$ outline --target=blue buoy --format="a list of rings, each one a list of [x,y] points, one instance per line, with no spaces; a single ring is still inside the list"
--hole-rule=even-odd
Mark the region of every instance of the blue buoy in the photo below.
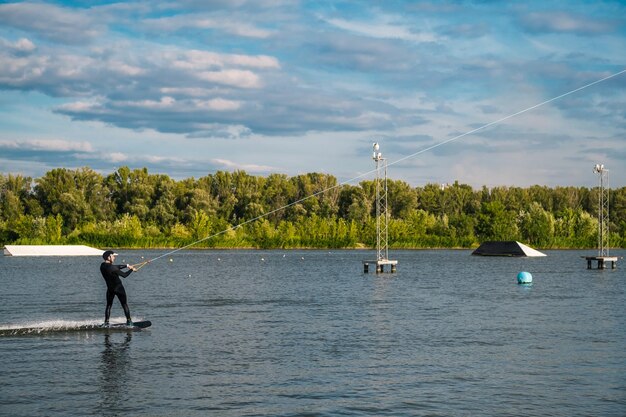
[[[517,278],[518,284],[528,284],[532,283],[532,275],[528,272],[523,271],[518,273]]]

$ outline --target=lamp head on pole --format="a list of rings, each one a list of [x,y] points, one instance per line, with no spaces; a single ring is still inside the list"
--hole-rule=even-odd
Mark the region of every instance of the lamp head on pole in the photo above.
[[[374,143],[373,146],[373,154],[372,158],[376,161],[382,159],[382,155],[379,151],[380,147],[378,143]]]

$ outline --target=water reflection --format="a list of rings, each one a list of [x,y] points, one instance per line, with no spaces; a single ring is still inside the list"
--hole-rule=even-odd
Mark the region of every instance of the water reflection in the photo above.
[[[129,400],[129,396],[130,388],[127,381],[127,372],[131,363],[129,352],[130,344],[132,337],[132,332],[130,331],[124,334],[104,334],[104,348],[101,354],[100,365],[100,377],[99,381],[101,397],[99,408],[103,415],[112,416],[122,415],[123,404]],[[120,337],[124,337],[120,342],[115,339]]]

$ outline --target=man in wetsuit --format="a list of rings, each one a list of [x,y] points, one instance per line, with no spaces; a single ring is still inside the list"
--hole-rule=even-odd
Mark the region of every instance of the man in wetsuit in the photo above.
[[[131,318],[130,311],[127,302],[127,298],[125,290],[121,280],[120,276],[125,278],[129,276],[132,272],[136,270],[133,266],[127,265],[114,265],[113,263],[117,254],[112,251],[108,250],[102,254],[104,261],[100,266],[100,270],[107,286],[107,295],[106,293],[107,303],[105,313],[105,317],[104,326],[108,326],[113,300],[116,295],[123,308],[126,318],[128,327],[133,325]],[[124,272],[123,269],[129,269]]]

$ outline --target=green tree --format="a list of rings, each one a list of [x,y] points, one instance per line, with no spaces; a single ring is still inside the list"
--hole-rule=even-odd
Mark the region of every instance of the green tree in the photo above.
[[[7,222],[10,227],[20,220],[21,217],[24,216],[24,208],[21,200],[17,194],[10,190],[5,190],[2,194],[0,201],[0,206],[1,218]]]
[[[265,181],[265,187],[262,193],[263,202],[263,206],[267,208],[267,212],[271,214],[267,217],[273,224],[277,224],[282,220],[288,218],[288,214],[289,210],[282,210],[280,209],[297,200],[297,190],[295,184],[288,180],[287,176],[283,174],[270,174]]]
[[[418,199],[418,208],[430,213],[437,215],[445,214],[447,207],[448,199],[442,186],[438,184],[427,184],[425,187],[417,189]]]
[[[328,174],[312,173],[289,177],[282,174],[272,174],[265,178],[249,175],[242,170],[231,173],[219,171],[196,180],[192,178],[176,181],[165,175],[150,175],[146,169],[121,168],[104,178],[86,166],[75,170],[56,168],[34,181],[26,176],[0,174],[0,242],[5,243],[86,243],[98,246],[179,246],[203,239],[211,233],[224,231],[203,244],[208,246],[247,247],[350,247],[375,244],[375,181],[362,181],[358,186],[338,185],[336,178]],[[389,231],[391,247],[469,247],[483,240],[521,239],[540,247],[596,247],[597,221],[598,190],[581,187],[484,187],[475,191],[457,181],[452,185],[427,184],[423,187],[411,188],[407,183],[389,179],[387,201],[390,216]],[[626,245],[626,186],[610,192],[611,246]],[[231,227],[262,216],[259,224],[248,224],[244,227]]]
[[[44,241],[49,243],[56,244],[61,243],[62,239],[63,217],[59,214],[55,216],[50,216],[45,219],[45,237]]]
[[[340,191],[338,202],[338,214],[340,217],[349,221],[355,221],[361,224],[367,222],[370,216],[371,208],[375,201],[368,199],[364,191],[361,187],[346,185],[344,185]]]
[[[187,225],[187,229],[191,232],[191,236],[195,241],[207,238],[211,233],[211,229],[212,225],[209,216],[205,212],[197,211],[193,213],[190,223]]]
[[[141,222],[137,216],[126,213],[118,219],[114,221],[108,233],[116,239],[120,246],[132,246],[133,241],[137,240],[143,236],[143,230]]]
[[[387,180],[387,197],[388,209],[391,217],[400,218],[404,218],[413,210],[417,209],[417,194],[413,188],[407,183],[403,181],[399,181]]]
[[[0,174],[0,219],[4,220],[11,224],[18,220],[22,216],[27,213],[25,210],[25,206],[30,194],[30,190],[31,178],[18,175],[14,175],[10,174],[6,177]],[[35,215],[40,215],[40,213],[35,213]]]
[[[453,185],[444,188],[443,192],[447,195],[446,201],[447,203],[445,213],[449,215],[458,217],[464,214],[472,214],[477,212],[480,208],[480,201],[478,197],[474,192],[471,186],[464,184],[460,184],[456,180]]]
[[[236,218],[245,221],[255,218],[262,214],[266,211],[262,204],[261,193],[264,188],[264,184],[265,180],[261,177],[252,176],[241,170],[233,172],[232,178],[232,182],[234,190],[235,203],[234,208],[234,214]]]
[[[250,234],[256,246],[260,248],[271,248],[276,246],[275,237],[276,239],[276,231],[269,221],[264,218],[252,223],[246,225],[246,229],[250,230]]]
[[[598,223],[597,219],[586,212],[578,209],[574,229],[576,238],[575,247],[585,248],[584,247],[590,248],[597,247],[597,237]]]
[[[454,239],[453,245],[456,247],[470,247],[477,243],[475,232],[476,223],[475,216],[470,214],[460,213],[462,214],[450,216],[449,225],[453,232],[452,232]]]
[[[504,204],[498,200],[486,203],[483,203],[477,219],[476,233],[481,241],[498,240],[518,240],[519,234],[514,213],[506,210]]]
[[[179,220],[176,204],[179,197],[177,194],[180,189],[174,181],[166,175],[158,175],[152,177],[153,187],[152,204],[147,215],[146,221],[157,227],[160,230],[165,230],[174,225]]]
[[[520,230],[521,236],[524,241],[542,248],[550,248],[553,243],[555,231],[555,220],[553,215],[547,211],[537,202],[533,202],[527,211],[522,211],[519,218],[520,224]]]
[[[105,181],[111,193],[111,197],[116,206],[118,214],[127,214],[134,215],[143,222],[149,219],[148,214],[152,203],[154,192],[154,184],[149,175],[147,168],[131,170],[127,165],[119,168],[116,172],[108,176]]]
[[[307,215],[316,214],[326,217],[331,217],[337,215],[340,189],[334,176],[320,173],[307,173],[309,174],[299,175],[290,179],[296,190],[295,201],[304,200],[299,203],[306,211]]]
[[[110,198],[110,193],[104,183],[104,178],[98,173],[87,167],[83,167],[72,172],[77,192],[81,196],[78,198],[86,203],[85,214],[85,218],[81,219],[78,223],[93,221],[100,221],[110,219],[114,216],[114,205]]]
[[[210,182],[212,189],[211,194],[217,199],[217,213],[218,217],[233,223],[237,223],[238,216],[235,212],[235,207],[237,203],[237,199],[235,195],[235,189],[231,174],[223,171],[217,171],[213,176],[209,176],[205,181]]]
[[[70,170],[63,168],[58,168],[50,171],[36,181],[35,193],[40,204],[43,208],[45,213],[49,215],[61,215],[64,224],[66,225],[67,231],[71,231],[84,221],[93,220],[92,208],[86,198],[85,194],[77,186],[77,176],[75,171]]]
[[[292,248],[300,246],[300,238],[297,233],[297,230],[293,223],[289,221],[281,221],[278,226],[276,231],[276,235],[278,239],[279,245],[282,248]]]

